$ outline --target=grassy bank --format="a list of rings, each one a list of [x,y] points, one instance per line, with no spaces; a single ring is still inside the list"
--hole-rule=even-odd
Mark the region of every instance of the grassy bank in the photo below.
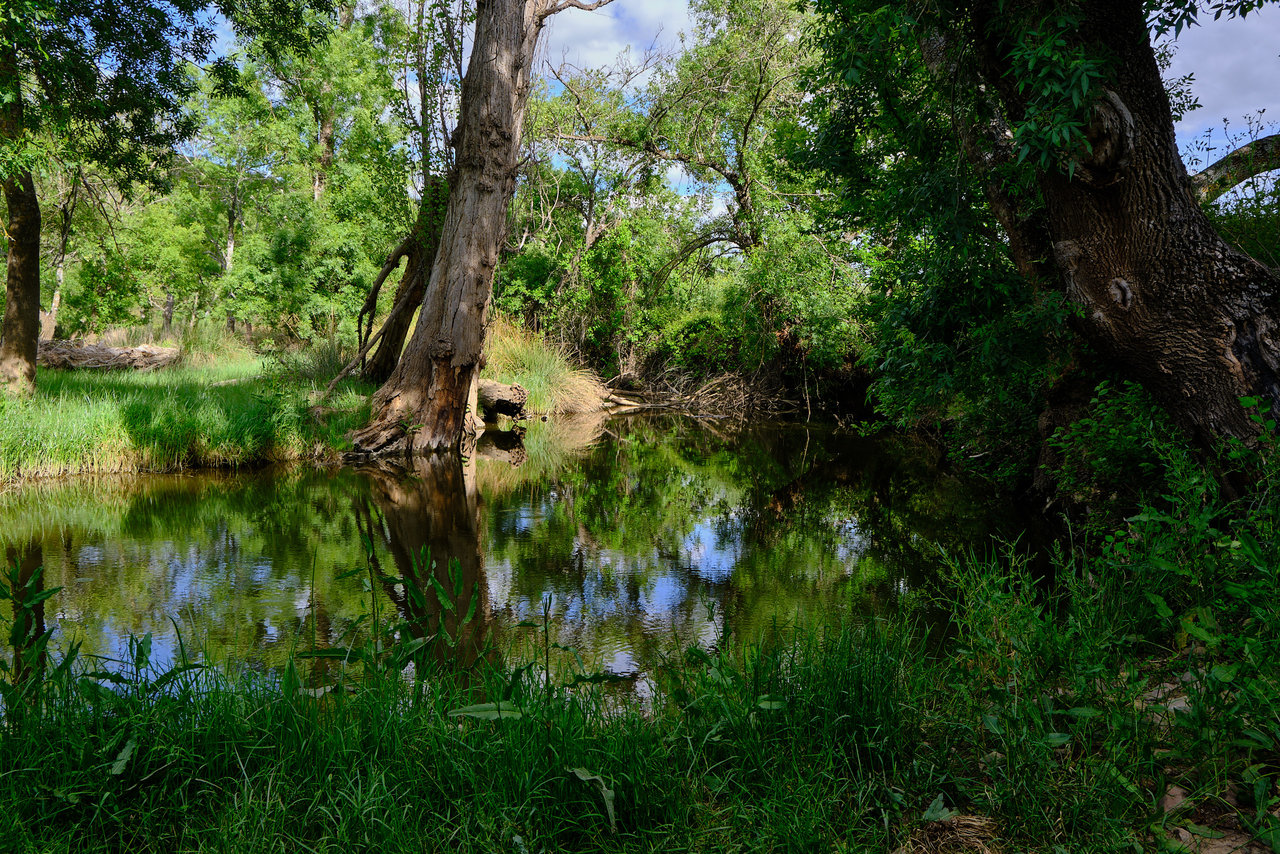
[[[535,414],[569,414],[594,412],[600,409],[606,390],[596,375],[591,371],[575,367],[562,348],[499,316],[490,326],[486,347],[486,365],[482,376],[507,384],[520,384],[528,393],[527,409]]]
[[[272,674],[150,669],[145,639],[124,662],[74,663],[40,681],[9,678],[0,767],[0,833],[13,851],[1003,851],[1084,852],[1187,850],[1210,840],[1236,851],[1280,848],[1280,605],[1274,597],[1280,560],[1270,502],[1241,507],[1218,503],[1208,483],[1187,481],[1199,511],[1178,498],[1175,512],[1149,510],[1093,559],[1058,558],[1051,585],[1035,577],[1017,554],[952,559],[936,598],[953,616],[945,639],[923,636],[909,620],[720,640],[717,652],[675,650],[642,691],[575,668],[573,652],[554,647],[535,625],[519,649],[460,658],[477,663],[460,669],[449,641],[416,642],[403,624],[338,650],[299,652],[293,664]],[[410,660],[424,679],[405,679],[400,668]]]
[[[0,399],[0,481],[71,474],[171,471],[187,468],[246,466],[278,461],[331,458],[347,445],[345,434],[368,421],[368,398],[375,387],[355,379],[346,380],[321,403],[321,393],[349,356],[335,345],[263,356],[248,349],[240,339],[223,334],[207,334],[182,343],[189,346],[179,366],[149,372],[39,369],[34,395],[22,399]],[[487,376],[508,383],[520,383],[530,392],[530,410],[549,415],[599,410],[604,389],[593,374],[574,368],[562,352],[538,337],[509,324],[497,322],[491,335]]]
[[[367,419],[367,386],[349,382],[327,402],[324,411],[312,411],[314,395],[328,379],[308,369],[305,362],[267,361],[241,348],[218,354],[189,356],[181,366],[149,372],[39,369],[35,393],[28,398],[0,400],[0,480],[92,472],[170,471],[183,468],[250,465],[264,462],[327,456],[343,443],[343,433]]]

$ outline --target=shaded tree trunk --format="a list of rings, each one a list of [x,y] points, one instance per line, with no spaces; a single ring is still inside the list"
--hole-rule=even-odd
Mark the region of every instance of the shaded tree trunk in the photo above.
[[[0,384],[7,393],[25,393],[34,390],[37,346],[40,332],[40,271],[39,262],[41,222],[39,203],[30,170],[21,170],[3,181],[3,190],[8,210],[7,234],[8,246],[5,307],[0,338]],[[0,137],[15,139],[10,133],[21,126],[21,102],[15,102],[0,108]]]
[[[1240,402],[1241,396],[1260,396],[1280,411],[1280,276],[1223,241],[1204,215],[1176,147],[1171,110],[1151,45],[1141,1],[1090,0],[1077,6],[1082,24],[1077,34],[1094,55],[1113,57],[1110,79],[1088,132],[1090,152],[1080,155],[1072,177],[1061,170],[1045,171],[1041,177],[1056,265],[1066,295],[1084,311],[1080,329],[1121,374],[1137,380],[1202,444],[1226,436],[1252,440],[1259,429]],[[984,74],[1013,117],[1025,110],[1008,64],[1000,17],[994,4],[985,4],[975,18]]]
[[[406,268],[392,303],[392,311],[384,322],[378,348],[363,369],[364,378],[374,382],[385,382],[391,375],[400,359],[415,311],[423,302],[441,237],[441,229],[448,197],[448,184],[442,177],[432,176],[425,185],[418,218],[407,254]]]
[[[467,72],[462,85],[460,119],[454,138],[456,158],[449,182],[448,203],[439,246],[417,326],[393,374],[374,396],[372,424],[352,437],[355,450],[380,455],[452,450],[475,437],[470,423],[494,272],[507,229],[507,208],[514,191],[520,139],[536,43],[545,15],[551,11],[543,0],[490,0],[477,4],[475,38]]]
[[[317,122],[318,150],[317,164],[313,177],[313,200],[318,202],[326,190],[335,155],[335,119],[332,101],[332,85],[326,81],[321,90],[320,101],[313,109],[314,116]]]
[[[41,326],[40,339],[51,340],[55,337],[57,317],[60,307],[62,290],[64,285],[66,260],[72,229],[75,210],[78,204],[82,175],[82,168],[78,167],[72,182],[69,194],[60,207],[59,212],[59,239],[55,261],[55,288],[49,312],[41,314]]]
[[[162,316],[162,336],[169,337],[172,332],[172,326],[175,304],[175,298],[171,291],[166,294],[166,300]]]

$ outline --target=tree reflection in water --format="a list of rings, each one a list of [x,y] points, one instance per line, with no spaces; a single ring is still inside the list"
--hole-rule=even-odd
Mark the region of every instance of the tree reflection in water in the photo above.
[[[475,462],[455,455],[435,454],[410,458],[404,468],[387,466],[365,469],[371,483],[370,498],[376,514],[367,513],[361,526],[369,540],[378,539],[394,562],[399,582],[383,570],[376,548],[369,556],[389,598],[412,637],[427,640],[427,650],[437,666],[461,673],[470,673],[481,658],[490,655],[487,640],[492,619],[481,548],[479,508],[475,484]]]

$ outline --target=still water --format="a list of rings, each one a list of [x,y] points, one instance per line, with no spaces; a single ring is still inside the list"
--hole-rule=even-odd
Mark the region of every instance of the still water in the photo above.
[[[634,417],[533,423],[521,449],[485,442],[474,460],[418,461],[412,471],[288,468],[237,474],[157,475],[30,484],[0,493],[0,528],[10,564],[45,565],[44,585],[63,588],[44,604],[44,618],[58,648],[79,641],[82,653],[122,659],[130,637],[152,634],[154,663],[172,662],[181,642],[191,656],[265,670],[280,666],[293,651],[345,645],[368,631],[371,619],[408,622],[428,634],[443,626],[462,641],[444,654],[463,666],[482,649],[512,651],[531,630],[520,623],[550,618],[550,640],[578,651],[587,666],[625,674],[648,671],[674,649],[754,636],[775,626],[873,616],[915,597],[939,564],[938,545],[960,547],[985,541],[998,523],[973,487],[943,471],[930,451],[902,440],[862,438],[826,427],[776,424],[737,427],[715,420]]]

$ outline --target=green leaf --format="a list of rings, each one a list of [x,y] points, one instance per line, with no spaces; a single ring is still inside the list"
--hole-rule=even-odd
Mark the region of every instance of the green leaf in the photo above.
[[[134,666],[138,671],[146,668],[149,663],[152,649],[152,633],[148,632],[142,639],[135,642],[133,660]]]
[[[760,709],[767,710],[780,710],[786,708],[786,701],[782,698],[766,694],[757,698],[756,704]]]
[[[110,770],[110,774],[114,776],[120,776],[124,771],[128,762],[136,751],[138,745],[136,739],[131,738],[118,754]]]
[[[1195,835],[1205,838],[1214,839],[1225,837],[1225,832],[1219,831],[1188,821],[1182,823],[1182,826]]]
[[[1229,683],[1235,680],[1239,668],[1239,664],[1219,664],[1214,666],[1210,672],[1211,676],[1218,681],[1225,683]]]
[[[452,612],[456,610],[454,602],[441,582],[433,575],[429,579],[429,583],[436,594],[440,605],[447,611]]]
[[[921,816],[921,821],[926,823],[940,821],[944,821],[952,817],[956,814],[954,810],[947,809],[944,805],[944,796],[940,792]]]
[[[576,767],[566,769],[583,782],[593,786],[600,794],[603,799],[612,834],[617,832],[617,826],[615,808],[615,791],[608,787],[602,777],[583,768]]]
[[[1160,618],[1165,619],[1173,616],[1173,612],[1163,597],[1158,594],[1148,591],[1143,594],[1155,607],[1157,614]]]
[[[175,679],[180,675],[187,672],[204,669],[205,665],[197,663],[190,663],[171,668],[161,675],[152,683],[151,688],[153,691],[158,690],[164,687]]]
[[[1047,734],[1042,740],[1045,745],[1052,748],[1060,747],[1070,742],[1072,737],[1069,733],[1064,733],[1056,732]]]
[[[513,703],[500,701],[492,703],[477,704],[452,710],[447,713],[449,717],[468,717],[483,720],[512,719],[519,719],[523,717],[522,711]]]
[[[1102,714],[1100,710],[1090,707],[1074,707],[1062,713],[1077,719],[1086,719],[1098,717]]]

